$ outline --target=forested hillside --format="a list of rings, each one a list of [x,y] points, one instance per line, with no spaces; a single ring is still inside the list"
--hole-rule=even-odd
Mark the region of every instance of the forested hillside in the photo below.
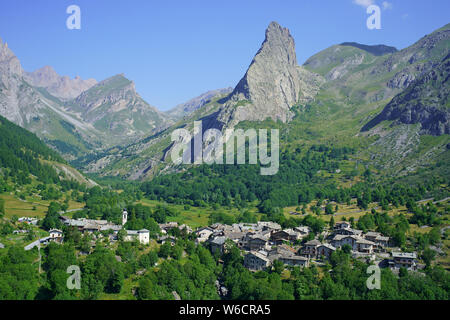
[[[0,168],[2,169],[4,177],[10,176],[12,179],[16,179],[23,184],[30,180],[29,174],[33,175],[42,182],[47,183],[58,183],[59,177],[55,169],[51,166],[42,162],[41,160],[47,160],[65,163],[61,156],[47,146],[33,134],[14,124],[0,116]]]

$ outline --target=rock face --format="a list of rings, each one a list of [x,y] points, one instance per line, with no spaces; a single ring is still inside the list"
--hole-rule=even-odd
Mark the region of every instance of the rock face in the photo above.
[[[383,106],[407,87],[412,89],[413,83],[436,67],[449,52],[449,24],[409,47],[399,51],[387,46],[367,46],[354,43],[335,45],[313,56],[301,67],[296,65],[294,42],[288,30],[272,22],[266,32],[266,38],[241,81],[228,96],[204,105],[166,130],[136,142],[119,150],[111,150],[93,160],[87,159],[85,169],[105,175],[115,175],[130,179],[146,179],[152,176],[176,171],[170,159],[172,145],[170,133],[179,127],[191,131],[194,120],[202,120],[203,131],[210,128],[231,128],[242,120],[257,121],[268,119],[288,121],[294,111],[299,116],[286,126],[287,130],[302,130],[298,124],[305,123],[305,130],[311,130],[311,140],[315,135],[314,125],[321,128],[317,136],[322,136],[322,129],[335,120],[345,128],[341,139],[349,138],[359,131],[358,123],[365,124],[376,108]],[[408,123],[416,123],[417,119],[422,119],[424,132],[429,129],[437,134],[446,130],[441,128],[447,122],[446,115],[442,113],[447,103],[442,100],[448,82],[440,80],[436,84],[436,90],[418,110],[412,97],[410,111],[405,109],[403,120]],[[411,147],[420,141],[419,126],[401,125],[396,127],[402,129],[386,135],[385,144],[395,146],[382,154],[380,164],[392,155],[402,155],[397,158],[417,157]],[[328,134],[333,135],[332,141],[336,141],[335,129],[339,130],[336,124]],[[416,95],[428,96],[431,91],[424,90]],[[391,113],[403,114],[401,109]],[[299,106],[291,111],[293,105]],[[433,96],[438,98],[433,103]]]
[[[7,42],[3,43],[0,37],[0,66],[1,80],[3,80],[9,76],[16,76],[21,77],[23,74],[23,70],[19,60],[9,48]]]
[[[251,63],[246,73],[237,85],[230,96],[226,100],[218,118],[223,123],[236,123],[243,120],[260,121],[270,118],[274,120],[289,121],[292,115],[289,109],[298,102],[301,94],[301,84],[295,49],[295,42],[288,29],[281,27],[277,22],[271,22],[267,29],[264,42]]]
[[[120,74],[102,81],[82,93],[68,105],[71,112],[79,113],[80,117],[86,122],[91,124],[98,130],[104,133],[107,140],[115,141],[113,143],[127,142],[128,139],[148,133],[163,128],[166,124],[166,119],[165,115],[144,101],[136,91],[134,82],[129,80],[122,74]]]
[[[50,94],[63,100],[74,99],[83,92],[87,90],[98,82],[94,79],[90,79],[84,80],[77,76],[73,79],[71,79],[67,76],[59,76],[51,66],[46,66],[33,72],[27,73],[24,75],[27,82],[36,87],[44,87]]]
[[[68,159],[73,159],[93,149],[105,148],[122,143],[128,143],[129,140],[162,128],[166,125],[166,116],[148,104],[136,93],[134,83],[121,75],[115,76],[96,84],[95,79],[83,80],[78,77],[74,79],[59,76],[51,67],[45,67],[32,73],[27,73],[23,71],[19,60],[7,46],[0,41],[0,115],[28,130],[34,132],[49,145],[56,149]]]
[[[23,122],[22,116],[18,107],[20,97],[17,94],[22,83],[23,70],[18,59],[8,47],[7,43],[3,43],[0,38],[0,114],[9,120],[19,124],[20,126]]]
[[[393,120],[397,123],[412,124],[421,123],[421,134],[428,134],[437,136],[445,134],[450,134],[450,85],[449,81],[450,75],[450,54],[448,54],[441,63],[437,65],[430,71],[424,74],[412,82],[406,90],[395,97],[391,101],[380,114],[363,127],[362,131],[367,131],[381,122],[385,120]]]
[[[45,89],[39,89],[31,85],[26,79],[26,74],[23,70],[19,60],[9,48],[6,43],[4,45],[0,40],[0,114],[9,120],[22,127],[34,133],[53,147],[69,158],[74,156],[86,149],[87,141],[96,142],[96,132],[91,132],[91,128],[70,115],[64,112],[61,102],[56,98],[49,95]]]

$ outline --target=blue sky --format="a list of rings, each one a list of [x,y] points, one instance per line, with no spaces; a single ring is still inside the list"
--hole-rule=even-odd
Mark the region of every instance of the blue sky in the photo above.
[[[265,28],[273,20],[289,28],[296,42],[298,63],[302,64],[308,57],[334,44],[349,41],[354,41],[366,44],[387,44],[401,49],[413,43],[423,36],[449,23],[450,0],[419,1],[405,0],[256,0],[181,0],[175,1],[129,0],[125,1],[111,0],[0,0],[0,36],[18,56],[25,70],[32,71],[46,65],[52,65],[59,74],[101,80],[122,72],[136,83],[137,90],[146,101],[162,110],[166,110],[208,90],[236,85],[245,72],[253,57],[264,39]],[[366,6],[374,3],[381,7],[381,30],[368,30],[366,26]],[[81,8],[81,30],[67,30],[66,25],[66,8],[73,3]]]

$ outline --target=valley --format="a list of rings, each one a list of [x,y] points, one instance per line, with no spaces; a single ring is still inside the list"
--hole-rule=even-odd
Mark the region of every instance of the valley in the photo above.
[[[449,81],[450,23],[400,50],[390,46],[346,42],[329,47],[298,65],[294,38],[288,29],[272,21],[265,30],[265,37],[244,75],[234,88],[214,89],[164,112],[145,101],[138,93],[134,82],[121,73],[102,80],[62,77],[50,66],[31,72],[24,71],[19,60],[5,42],[0,45],[0,299],[73,300],[77,299],[186,300],[312,300],[325,299],[448,300],[450,290],[449,203],[450,192]],[[170,156],[175,146],[171,135],[177,128],[192,132],[197,121],[203,123],[199,133],[214,131],[262,129],[279,131],[279,168],[274,175],[262,175],[262,164],[174,163]],[[83,274],[80,290],[71,290],[65,286],[66,266],[80,266]],[[381,290],[371,290],[365,284],[369,265],[381,268]],[[247,147],[246,139],[235,149]]]

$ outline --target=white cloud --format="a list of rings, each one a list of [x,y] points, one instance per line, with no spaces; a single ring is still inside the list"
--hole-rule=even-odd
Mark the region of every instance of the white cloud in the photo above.
[[[383,1],[382,5],[384,10],[387,10],[392,9],[393,6],[392,3],[391,3],[387,1]]]
[[[353,3],[364,7],[366,8],[375,3],[375,1],[373,0],[353,0]]]

